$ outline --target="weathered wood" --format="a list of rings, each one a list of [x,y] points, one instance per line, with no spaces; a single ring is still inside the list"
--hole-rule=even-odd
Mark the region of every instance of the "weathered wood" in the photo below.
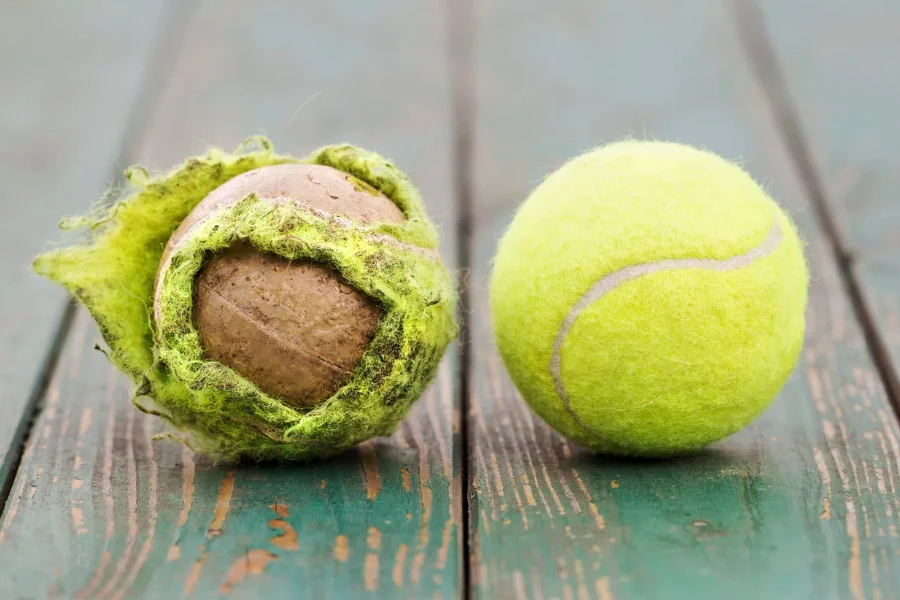
[[[335,459],[306,466],[215,466],[172,443],[149,443],[160,424],[136,412],[128,402],[128,386],[91,347],[98,334],[80,311],[11,495],[0,539],[0,577],[23,597],[52,595],[88,598],[229,596],[241,598],[354,597],[452,597],[458,595],[460,574],[459,493],[453,349],[438,378],[394,437],[367,443]],[[214,143],[230,149],[247,134],[268,133],[279,150],[303,154],[321,144],[348,141],[385,153],[419,184],[443,233],[445,261],[454,257],[448,61],[442,3],[410,1],[375,4],[360,0],[312,4],[289,2],[203,2],[193,12],[161,90],[161,100],[132,151],[142,163],[164,168]]]
[[[478,4],[474,204],[476,208],[473,346],[469,452],[473,473],[473,594],[483,598],[890,598],[900,593],[900,433],[837,271],[829,243],[817,226],[807,195],[737,38],[735,24],[724,3],[600,3],[494,0]],[[527,410],[505,374],[490,337],[485,288],[491,254],[514,209],[541,177],[584,148],[628,135],[696,143],[742,162],[792,213],[809,243],[808,254],[813,272],[806,347],[799,366],[776,402],[754,425],[694,458],[669,461],[627,461],[594,457],[559,438]]]
[[[785,122],[784,134],[799,167],[815,189],[822,218],[834,228],[839,248],[860,291],[860,303],[876,332],[876,352],[884,352],[884,365],[897,403],[900,397],[900,325],[898,297],[900,293],[900,200],[900,161],[896,147],[900,134],[900,122],[896,115],[900,100],[898,57],[900,53],[900,4],[887,0],[867,3],[864,11],[854,5],[834,1],[817,4],[815,12],[787,3],[761,1],[762,12],[748,10],[753,4],[741,5],[744,37],[755,62],[761,66],[760,76],[773,108]]]
[[[33,413],[34,393],[53,344],[65,303],[63,294],[56,286],[29,273],[32,258],[58,236],[57,219],[83,209],[85,200],[99,195],[109,183],[110,166],[117,156],[125,128],[150,61],[161,22],[163,1],[116,5],[92,0],[88,2],[0,2],[0,90],[0,197],[5,211],[0,222],[0,383],[0,490],[5,490]]]

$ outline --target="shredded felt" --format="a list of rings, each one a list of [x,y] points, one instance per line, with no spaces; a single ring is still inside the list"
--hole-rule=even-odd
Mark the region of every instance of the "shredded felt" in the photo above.
[[[517,388],[535,411],[561,433],[598,452],[634,456],[670,456],[693,452],[742,428],[759,415],[776,396],[795,366],[803,343],[808,276],[801,240],[791,220],[753,179],[739,167],[711,153],[679,144],[628,140],[598,148],[572,160],[544,180],[524,202],[500,242],[491,277],[490,304],[498,348]]]
[[[35,271],[63,285],[92,313],[109,348],[108,358],[136,383],[135,406],[167,420],[176,431],[166,434],[201,452],[228,458],[304,460],[329,456],[374,436],[389,435],[433,378],[445,349],[457,333],[454,280],[437,256],[438,236],[416,188],[403,173],[381,156],[349,145],[326,146],[302,160],[275,152],[266,138],[250,138],[232,154],[214,148],[167,174],[151,178],[143,168],[132,168],[126,173],[132,188],[119,200],[65,225],[88,228],[91,233],[88,243],[42,254],[35,260]],[[337,270],[347,282],[376,302],[385,312],[378,329],[348,382],[327,400],[305,413],[286,405],[225,365],[204,358],[193,318],[194,277],[212,254],[239,242],[249,242],[258,250],[293,260],[302,259],[320,262]],[[212,214],[182,237],[162,269],[154,316],[154,282],[163,250],[172,232],[207,194],[230,179],[253,168],[292,162],[305,162],[335,167],[380,191],[400,208],[407,218],[402,224],[359,224],[291,202],[264,202],[253,194]]]

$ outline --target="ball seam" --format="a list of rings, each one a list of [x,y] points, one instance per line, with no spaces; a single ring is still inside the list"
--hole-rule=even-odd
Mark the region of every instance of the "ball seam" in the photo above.
[[[593,435],[604,437],[585,423],[572,408],[563,380],[561,371],[562,365],[561,354],[563,345],[572,327],[582,312],[605,295],[624,284],[644,276],[664,271],[686,269],[706,269],[725,272],[746,267],[766,257],[776,250],[781,243],[784,236],[781,224],[776,211],[773,223],[766,237],[761,243],[742,254],[724,259],[703,258],[667,259],[627,266],[601,277],[582,295],[563,320],[554,341],[550,364],[550,370],[556,391],[566,410],[580,426]]]

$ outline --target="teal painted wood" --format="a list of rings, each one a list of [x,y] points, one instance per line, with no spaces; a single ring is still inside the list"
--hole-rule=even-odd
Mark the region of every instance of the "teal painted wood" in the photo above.
[[[359,597],[433,598],[459,596],[461,510],[454,354],[451,350],[438,378],[394,437],[366,444],[331,461],[296,467],[213,465],[172,443],[147,441],[160,425],[131,409],[127,385],[91,347],[98,333],[80,312],[13,488],[0,537],[0,581],[13,581],[12,590],[24,597],[138,598],[227,596],[236,598]],[[375,149],[394,159],[419,185],[443,234],[445,260],[452,264],[455,251],[447,40],[440,1],[375,3],[359,0],[302,5],[292,2],[205,2],[196,4],[160,88],[159,102],[129,152],[144,164],[163,169],[214,143],[230,149],[248,134],[268,133],[279,150],[303,154],[322,144],[347,141]]]
[[[808,197],[737,37],[736,26],[724,3],[599,3],[493,0],[478,4],[474,81],[477,97],[474,199],[476,210],[470,446],[475,493],[471,507],[473,595],[480,598],[888,598],[900,596],[900,433],[839,277],[828,241],[818,227]],[[669,461],[626,461],[594,457],[559,438],[527,410],[506,375],[490,338],[485,286],[496,243],[517,204],[543,176],[583,149],[625,136],[682,140],[740,160],[793,215],[807,240],[812,274],[806,346],[798,368],[773,406],[752,426],[694,458]]]
[[[53,342],[65,302],[60,290],[30,273],[30,260],[52,240],[58,239],[58,219],[82,209],[86,198],[98,196],[109,183],[110,166],[117,156],[127,122],[154,49],[162,14],[162,1],[141,2],[125,6],[91,0],[87,2],[0,3],[0,82],[0,205],[4,210],[0,225],[0,391],[0,490],[5,490],[33,410],[33,393]]]
[[[368,443],[335,459],[306,466],[217,466],[175,444],[149,440],[162,429],[159,421],[138,412],[130,405],[130,386],[93,347],[99,336],[85,311],[78,311],[67,348],[48,390],[45,408],[33,431],[0,531],[0,582],[13,597],[106,599],[227,596],[237,598],[453,597],[457,574],[456,515],[451,512],[452,459],[447,420],[450,380],[447,368],[394,438]]]
[[[835,224],[841,250],[848,256],[866,308],[876,327],[895,381],[900,370],[900,284],[900,203],[897,191],[900,187],[900,156],[897,151],[900,123],[895,114],[900,103],[897,58],[900,47],[900,4],[888,1],[865,2],[865,10],[855,5],[832,1],[819,4],[810,14],[788,3],[762,2],[762,25],[756,22],[756,36],[770,39],[781,71],[787,76],[787,97],[782,96],[778,108],[795,125],[787,137],[810,167],[809,177],[818,182],[826,212]],[[769,87],[784,85],[767,78]]]

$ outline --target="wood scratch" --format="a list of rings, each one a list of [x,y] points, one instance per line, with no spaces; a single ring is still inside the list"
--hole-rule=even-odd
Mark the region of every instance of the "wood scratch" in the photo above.
[[[289,516],[287,505],[277,503],[270,506],[279,518],[271,519],[268,523],[269,527],[280,530],[283,532],[270,539],[271,543],[284,550],[291,551],[295,551],[299,549],[296,530],[284,519]]]
[[[526,502],[528,506],[536,506],[536,501],[531,488],[528,477],[527,473],[522,473],[520,476],[522,480],[523,492]]]
[[[411,420],[409,424],[410,429],[418,454],[419,486],[422,509],[418,542],[418,549],[426,547],[428,540],[428,526],[430,519],[432,508],[432,491],[430,487],[430,467],[427,454],[427,447],[421,436],[418,424],[415,420]]]
[[[445,524],[442,537],[442,542],[437,554],[437,559],[436,564],[437,568],[442,570],[446,567],[453,527],[453,519],[448,519]]]
[[[605,530],[606,525],[604,517],[600,514],[598,508],[595,503],[591,502],[589,504],[589,509],[592,515],[597,526],[598,530]]]
[[[493,452],[490,453],[490,465],[494,480],[494,486],[497,492],[497,496],[501,498],[505,498],[504,488],[496,454]]]
[[[527,600],[528,596],[525,586],[524,578],[520,570],[513,570],[513,585],[514,597],[517,600]]]
[[[610,590],[609,577],[600,577],[596,582],[596,593],[598,600],[614,600],[614,597]]]
[[[243,581],[249,575],[260,575],[264,573],[269,563],[279,558],[267,550],[261,549],[253,549],[248,551],[245,555],[237,558],[230,568],[226,576],[226,581],[219,587],[219,594],[226,595],[232,591],[234,586]]]
[[[425,400],[425,405],[429,423],[433,431],[445,477],[449,482],[452,478],[452,467],[450,457],[450,451],[447,445],[447,441],[446,436],[442,434],[441,420],[437,410],[440,406],[440,403],[433,386]],[[438,376],[441,387],[441,393],[449,393],[449,377],[445,361],[442,366]],[[446,384],[443,380],[447,380]]]
[[[86,337],[88,328],[89,320],[88,311],[81,309],[76,312],[72,328],[72,340],[69,347],[75,349],[72,353],[68,374],[71,380],[75,380],[79,374],[81,358],[84,352],[84,341]]]
[[[34,480],[31,485],[31,488],[29,498],[29,502],[33,502],[34,497],[37,491],[38,486],[38,482],[43,472],[43,466],[38,465],[35,470]]]
[[[394,566],[392,572],[392,580],[397,588],[402,588],[404,583],[404,568],[408,550],[408,546],[405,544],[401,544],[398,549],[395,559]]]
[[[155,535],[158,516],[157,504],[158,498],[158,465],[154,453],[151,426],[151,420],[144,416],[143,421],[147,451],[146,457],[149,464],[148,491],[148,513],[146,537],[139,554],[122,586],[117,593],[113,596],[113,600],[121,600],[128,594],[133,583],[149,557]]]
[[[578,471],[574,468],[572,468],[571,471],[577,483],[584,494],[589,501],[593,498],[592,497],[589,491],[583,481]]]
[[[900,443],[894,433],[894,420],[888,417],[883,409],[878,412],[878,417],[882,424],[883,428],[883,434],[879,431],[879,439],[886,437],[892,451],[897,473],[900,474]],[[900,509],[900,496],[894,486],[893,470],[889,468],[889,480],[893,494],[894,501],[897,508]],[[885,452],[886,458],[889,454]]]
[[[514,454],[524,458],[527,463],[532,475],[532,480],[537,488],[538,496],[541,500],[548,519],[553,519],[553,514],[547,502],[540,485],[532,454],[532,449],[539,452],[537,443],[530,445],[525,435],[521,420],[531,422],[530,416],[521,412],[521,403],[517,403],[514,407],[504,407],[511,416],[511,426],[504,420],[505,430],[512,433],[511,437],[514,447]],[[502,388],[502,369],[500,357],[493,352],[488,355],[487,363],[492,394],[497,399],[498,403],[503,404],[504,392]],[[529,506],[537,506],[526,473],[522,473],[523,493]],[[527,521],[524,510],[519,499],[514,477],[510,469],[509,475],[512,481],[516,499],[523,515],[523,519]],[[504,449],[504,457],[511,468],[512,466]],[[532,424],[531,431],[531,438],[536,442]],[[499,440],[501,435],[500,430],[494,427]],[[554,493],[551,485],[549,490]]]
[[[349,557],[349,553],[348,540],[347,536],[342,534],[336,537],[333,553],[336,560],[343,563],[346,563]]]
[[[198,581],[207,557],[205,553],[206,544],[202,544],[200,548],[200,556],[193,564],[185,584],[185,595],[189,597],[192,595]]]
[[[126,502],[128,529],[128,533],[124,550],[115,563],[113,574],[99,592],[98,597],[104,598],[111,594],[116,588],[132,562],[132,558],[137,541],[139,531],[137,510],[138,496],[137,468],[134,450],[135,446],[134,429],[135,411],[129,411],[126,423],[125,433],[127,485],[126,490]]]
[[[405,465],[401,469],[401,478],[403,487],[406,492],[411,492],[411,487],[410,474],[409,470]]]
[[[556,492],[550,478],[549,472],[547,468],[547,465],[544,461],[541,465],[544,478],[553,500],[560,515],[565,515],[566,513],[558,494]]]
[[[421,575],[422,569],[424,565],[425,557],[424,552],[418,552],[414,558],[412,564],[410,574],[410,580],[415,584],[419,583],[421,579]]]
[[[520,424],[524,421],[527,425],[527,428],[530,433],[531,448],[534,448],[540,457],[540,446],[537,441],[533,423],[530,415],[524,414],[518,408],[517,415],[522,418],[514,419],[515,428],[517,433],[522,437],[524,448],[529,448],[528,440],[525,435],[525,428]],[[540,486],[538,475],[531,456],[531,452],[527,451],[526,456],[532,476],[531,480],[537,488],[538,496],[549,519],[553,519],[553,515],[545,496]],[[533,506],[533,497],[530,489],[526,491],[526,497],[531,497]]]
[[[207,538],[217,537],[223,533],[224,524],[230,508],[230,503],[234,488],[235,479],[235,469],[231,468],[227,473],[221,484],[214,513],[214,518],[207,528]]]
[[[113,444],[115,435],[116,414],[115,395],[117,376],[115,368],[111,365],[107,371],[106,394],[105,410],[107,415],[107,421],[103,439],[104,456],[101,471],[101,491],[104,502],[106,526],[105,531],[104,550],[101,556],[101,560],[87,586],[83,588],[73,596],[78,600],[85,599],[93,599],[111,560],[110,544],[115,530],[114,517],[115,502],[112,493]]]
[[[367,544],[369,550],[364,559],[363,575],[364,577],[364,586],[367,591],[377,591],[378,587],[379,563],[379,554],[381,543],[381,533],[376,527],[370,527],[368,531]]]
[[[574,562],[575,566],[577,585],[578,583],[578,596],[579,600],[590,600],[589,592],[584,577],[584,570],[582,561],[576,559]]]
[[[74,527],[77,535],[82,535],[88,531],[84,526],[84,522],[83,511],[78,507],[73,506],[71,509],[72,518]]]
[[[168,557],[169,562],[176,560],[180,557],[180,541],[184,526],[188,520],[192,506],[195,489],[195,464],[193,458],[193,452],[185,446],[182,449],[182,463],[183,461],[182,474],[183,479],[182,488],[182,507],[179,515],[178,524],[178,529],[175,540],[169,548]]]
[[[83,446],[83,439],[90,427],[92,423],[92,409],[88,407],[83,409],[78,432],[77,445],[79,448]]]
[[[235,469],[231,468],[226,474],[221,483],[212,520],[207,528],[206,537],[210,539],[220,536],[224,533],[224,526],[230,507],[230,503],[235,483]],[[190,597],[199,579],[207,557],[205,551],[207,546],[205,542],[199,547],[200,556],[193,565],[185,584],[185,593]]]
[[[359,451],[363,466],[365,487],[367,499],[374,501],[377,497],[382,488],[380,476],[378,469],[375,446],[370,440],[359,445]]]
[[[828,412],[823,398],[822,387],[817,368],[810,367],[807,372],[807,377],[810,391],[817,409],[820,413],[825,414]]]
[[[821,451],[818,447],[813,447],[814,458],[821,476],[822,483],[824,487],[823,509],[820,518],[824,520],[830,519],[831,515],[830,505],[831,485],[831,477],[823,455]]]
[[[846,530],[851,542],[850,549],[850,555],[848,562],[849,588],[854,600],[865,600],[865,592],[863,588],[861,559],[860,556],[860,543],[855,506],[853,502],[848,500],[846,504],[847,509],[846,522]]]
[[[483,488],[486,493],[490,507],[490,516],[492,520],[497,521],[497,508],[495,498],[491,488],[491,482],[488,473],[487,465],[480,444],[476,444],[475,451],[476,459],[480,466],[479,472],[482,474],[480,480],[484,483]],[[482,488],[478,485],[479,479],[475,479],[476,493]],[[486,520],[482,520],[486,524],[491,521]]]
[[[507,450],[506,445],[501,443],[500,448],[506,469],[507,481],[512,490],[516,505],[522,517],[523,522],[527,522],[527,514],[519,491],[519,487],[515,475],[513,462]],[[500,378],[492,376],[488,380],[495,403],[501,408],[501,412],[508,415],[510,411],[506,405],[505,398],[500,382]],[[498,439],[504,439],[504,432],[511,430],[509,417],[505,416],[502,420],[494,419],[493,435]],[[514,458],[526,454],[519,446],[519,442],[514,434],[511,438],[513,447],[512,452]],[[494,365],[494,371],[498,370],[499,358],[496,353],[490,353],[487,365]]]

